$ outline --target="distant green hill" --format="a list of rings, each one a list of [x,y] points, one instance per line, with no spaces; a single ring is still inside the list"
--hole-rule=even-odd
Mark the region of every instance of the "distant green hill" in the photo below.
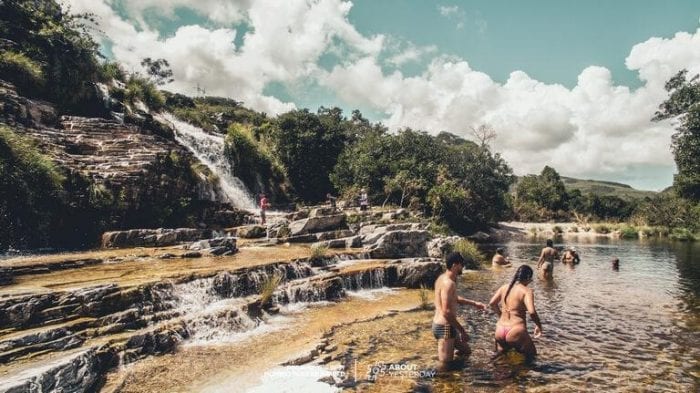
[[[560,177],[568,190],[575,189],[580,190],[582,194],[591,193],[598,195],[613,195],[627,200],[634,199],[641,199],[647,197],[652,197],[658,194],[656,191],[649,191],[637,190],[628,185],[620,183],[597,180],[585,180],[567,177]]]

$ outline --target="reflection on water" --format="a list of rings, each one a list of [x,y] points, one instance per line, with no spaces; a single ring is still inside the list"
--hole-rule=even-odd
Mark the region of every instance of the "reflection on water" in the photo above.
[[[537,309],[543,322],[543,336],[536,341],[539,355],[535,365],[528,367],[515,354],[489,363],[493,348],[493,332],[496,316],[462,308],[461,319],[467,321],[473,353],[463,369],[424,380],[412,380],[412,388],[421,391],[557,391],[660,391],[681,392],[698,391],[700,374],[700,349],[699,266],[697,245],[612,240],[595,244],[565,244],[575,246],[581,255],[581,264],[571,268],[556,262],[553,283],[536,280],[533,284]],[[376,332],[390,332],[399,326],[399,334],[383,336],[384,345],[377,345],[378,336],[364,338],[353,330],[367,333],[372,328],[356,325],[338,333],[338,339],[356,343],[354,351],[364,353],[359,361],[364,364],[375,362],[393,362],[409,358],[421,368],[428,368],[435,365],[435,341],[430,334],[430,312],[397,316],[376,322]],[[527,263],[534,267],[542,244],[512,243],[506,245],[514,264],[513,268],[463,275],[460,284],[460,295],[486,302],[497,288],[511,279],[518,265]],[[406,391],[405,380],[395,390],[396,379],[387,378],[367,387],[366,391]],[[621,260],[620,271],[612,271],[610,260],[614,255]]]

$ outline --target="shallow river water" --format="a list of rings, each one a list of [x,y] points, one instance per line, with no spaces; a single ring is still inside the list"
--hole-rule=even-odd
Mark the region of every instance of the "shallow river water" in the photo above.
[[[566,246],[575,246],[581,257],[581,263],[573,268],[556,262],[553,283],[536,280],[533,284],[536,307],[543,322],[544,334],[536,343],[540,355],[534,366],[526,367],[513,361],[501,360],[489,365],[485,355],[491,351],[495,317],[470,311],[464,313],[472,329],[472,347],[476,349],[470,360],[472,366],[441,380],[437,379],[428,385],[459,391],[466,386],[523,391],[614,391],[685,392],[698,391],[700,374],[700,248],[698,244],[609,240],[596,240],[596,243],[567,243]],[[518,265],[525,263],[535,267],[541,244],[513,243],[506,245],[515,267],[471,276],[462,288],[464,295],[486,302],[497,287],[509,281]],[[620,271],[612,271],[610,261],[613,256],[620,258]]]
[[[698,392],[700,386],[700,244],[597,239],[593,242],[567,242],[564,246],[576,246],[582,262],[573,269],[556,262],[553,283],[534,280],[535,303],[543,323],[543,336],[535,341],[539,354],[534,365],[526,366],[518,356],[510,356],[491,362],[496,315],[467,308],[460,309],[460,315],[471,337],[472,354],[457,370],[435,374],[436,343],[430,332],[432,311],[403,312],[337,327],[329,338],[333,354],[345,357],[345,373],[353,375],[360,383],[344,390],[367,392],[473,392],[600,392]],[[230,344],[185,346],[179,353],[144,361],[121,372],[121,391],[145,392],[166,391],[333,391],[336,387],[315,383],[317,378],[307,379],[307,385],[295,385],[290,378],[267,378],[269,372],[290,356],[313,347],[324,330],[337,323],[370,318],[385,310],[410,308],[419,305],[419,291],[401,291],[379,296],[374,300],[356,298],[294,314],[284,328]],[[522,242],[505,244],[514,266],[508,269],[467,271],[460,277],[458,289],[462,296],[485,302],[499,286],[510,281],[517,266],[526,263],[534,267],[542,244]],[[612,271],[610,261],[613,256],[620,259],[620,271]],[[324,366],[327,370],[340,367],[337,361]]]

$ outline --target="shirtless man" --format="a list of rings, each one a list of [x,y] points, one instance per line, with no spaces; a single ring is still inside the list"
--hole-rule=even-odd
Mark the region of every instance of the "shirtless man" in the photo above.
[[[510,261],[504,256],[504,252],[505,253],[503,248],[500,247],[496,249],[496,252],[492,259],[492,266],[496,267],[499,266],[507,267],[511,265]]]
[[[553,248],[553,241],[549,238],[546,243],[546,247],[542,249],[538,262],[537,268],[541,278],[549,280],[553,278],[553,271],[554,261],[558,255],[558,251]]]
[[[439,276],[435,283],[435,314],[432,325],[432,331],[438,343],[438,358],[443,365],[453,360],[455,348],[464,355],[470,352],[467,342],[468,336],[466,331],[457,319],[457,304],[470,305],[481,310],[485,310],[485,304],[458,296],[456,292],[456,279],[462,272],[465,260],[460,253],[452,252],[446,258],[447,271]]]

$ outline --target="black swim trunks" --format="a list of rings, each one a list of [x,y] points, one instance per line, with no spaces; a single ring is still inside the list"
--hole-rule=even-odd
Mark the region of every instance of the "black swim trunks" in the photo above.
[[[447,325],[432,323],[432,331],[436,339],[455,339],[458,337],[457,330],[451,325]]]

